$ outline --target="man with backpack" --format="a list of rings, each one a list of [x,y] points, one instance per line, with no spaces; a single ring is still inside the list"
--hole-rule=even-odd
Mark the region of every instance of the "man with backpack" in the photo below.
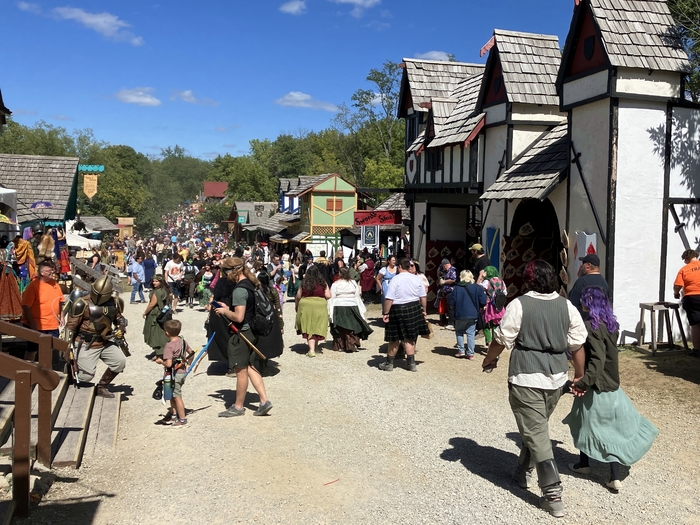
[[[219,413],[219,417],[233,417],[245,415],[244,402],[250,381],[260,398],[260,405],[253,415],[260,416],[266,415],[272,408],[272,403],[268,400],[262,376],[260,372],[259,357],[248,342],[256,345],[258,337],[253,328],[262,333],[267,329],[267,321],[261,319],[260,308],[256,308],[256,300],[263,301],[256,292],[259,287],[258,281],[241,258],[231,258],[223,271],[225,277],[236,284],[232,296],[231,307],[219,303],[219,308],[214,308],[214,312],[232,323],[234,332],[228,341],[228,351],[229,371],[226,376],[236,376],[236,399],[233,405],[223,412]]]

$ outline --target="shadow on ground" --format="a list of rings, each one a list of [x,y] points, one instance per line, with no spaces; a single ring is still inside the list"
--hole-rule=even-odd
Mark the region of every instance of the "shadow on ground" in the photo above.
[[[95,516],[101,503],[99,500],[79,501],[69,501],[60,503],[44,503],[37,505],[32,505],[29,518],[24,519],[15,517],[11,522],[14,525],[22,525],[26,524],[37,525],[91,525],[94,521]],[[114,497],[116,494],[107,494],[105,493],[90,497]]]
[[[236,402],[236,394],[235,390],[227,389],[221,389],[214,393],[208,395],[213,398],[223,400],[226,410]],[[243,406],[253,410],[255,410],[259,407],[253,406],[252,403],[259,403],[260,399],[258,394],[254,392],[248,392]]]
[[[700,358],[695,357],[685,354],[680,354],[664,356],[657,353],[657,357],[653,357],[645,353],[640,353],[639,357],[647,368],[652,371],[658,372],[664,375],[674,377],[700,385]]]

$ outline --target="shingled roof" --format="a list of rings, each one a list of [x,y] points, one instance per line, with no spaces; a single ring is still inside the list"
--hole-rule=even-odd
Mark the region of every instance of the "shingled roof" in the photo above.
[[[417,112],[428,112],[428,107],[422,107],[436,98],[450,98],[458,84],[466,77],[482,72],[485,65],[457,62],[411,59],[403,58],[404,70],[400,93],[401,102],[408,95],[407,89],[410,93],[413,110]],[[399,117],[403,117],[403,104],[399,103]]]
[[[294,178],[279,178],[279,190],[286,193],[295,188],[301,183],[301,177]]]
[[[280,221],[285,220],[290,220],[293,215],[279,212],[277,213],[258,224],[245,226],[243,229],[251,231],[263,231],[269,233],[276,234],[282,232],[287,226],[280,224]]]
[[[533,198],[544,200],[567,175],[569,166],[569,145],[567,131],[568,123],[564,122],[543,135],[535,144],[513,163],[480,198],[484,200],[517,199]]]
[[[494,66],[493,60],[499,59],[502,68],[503,80],[509,102],[516,103],[551,105],[559,105],[559,100],[556,90],[556,81],[561,59],[561,55],[557,36],[508,31],[495,29],[493,38],[497,52],[491,51],[487,65],[487,76]],[[484,82],[481,87],[481,96],[486,91],[488,82]]]
[[[386,199],[374,209],[378,210],[397,211],[401,211],[402,216],[402,220],[410,220],[410,208],[406,205],[405,198],[405,193],[394,193]]]
[[[605,49],[612,66],[679,72],[688,72],[690,68],[688,58],[682,47],[680,39],[675,30],[675,24],[665,0],[588,0],[595,21],[599,27]],[[572,22],[572,29],[576,27],[577,18],[583,11],[585,1],[577,7]],[[570,46],[569,39],[575,38],[571,30],[567,42],[567,50]]]
[[[289,190],[286,195],[290,197],[300,195],[318,184],[334,175],[332,174],[324,174],[316,176],[299,176],[299,183],[297,187]]]
[[[270,212],[276,212],[278,207],[278,202],[261,202],[240,201],[235,202],[230,214],[228,222],[234,222],[236,218],[235,214],[244,215],[246,219],[245,225],[249,227],[260,224],[267,220],[270,216]],[[261,206],[262,210],[256,212],[256,206]]]
[[[96,231],[115,231],[120,230],[118,226],[114,224],[105,217],[101,216],[82,216],[81,219],[85,225],[87,230]]]
[[[76,209],[77,187],[77,169],[79,161],[78,157],[59,157],[0,154],[0,185],[5,188],[17,190],[18,206],[18,222],[22,223],[44,218],[56,221],[62,221],[74,218]],[[39,201],[46,201],[51,202],[52,208],[31,209],[31,205]]]
[[[479,113],[475,113],[475,108],[479,93],[483,77],[483,73],[479,73],[468,77],[460,82],[455,90],[453,97],[459,100],[450,115],[442,125],[440,131],[436,133],[429,147],[437,147],[461,142],[465,142],[484,115]]]

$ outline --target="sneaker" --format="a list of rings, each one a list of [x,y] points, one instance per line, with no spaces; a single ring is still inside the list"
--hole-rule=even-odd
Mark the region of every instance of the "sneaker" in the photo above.
[[[227,371],[225,375],[225,377],[234,378],[236,377],[235,371]]]
[[[269,400],[264,403],[265,404],[260,404],[258,408],[253,414],[255,416],[263,416],[267,414],[273,407],[273,406]]]
[[[238,409],[234,404],[230,408],[218,414],[218,417],[223,417],[227,418],[230,417],[243,416],[245,413],[245,408]]]
[[[564,517],[565,514],[564,509],[563,502],[561,498],[552,499],[548,498],[541,498],[540,503],[540,507],[554,517]]]
[[[473,355],[467,355],[467,359],[470,360],[474,360],[475,358],[476,357],[472,354]]]
[[[590,467],[582,467],[577,463],[575,464],[569,464],[568,466],[569,470],[578,474],[584,475],[588,475],[592,472],[591,471]]]
[[[454,354],[456,358],[461,358],[465,357],[465,353],[463,352],[458,352]]]
[[[171,425],[170,426],[178,428],[182,427],[187,426],[187,419],[179,419],[176,421]]]
[[[620,480],[609,480],[611,481],[606,482],[606,487],[610,489],[612,491],[616,493],[621,489],[621,484]]]

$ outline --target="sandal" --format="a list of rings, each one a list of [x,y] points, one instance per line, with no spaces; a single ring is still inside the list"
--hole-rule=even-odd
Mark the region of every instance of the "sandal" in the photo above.
[[[311,357],[316,357],[316,353],[314,352],[309,352],[306,354],[304,354],[308,357],[313,358]]]

